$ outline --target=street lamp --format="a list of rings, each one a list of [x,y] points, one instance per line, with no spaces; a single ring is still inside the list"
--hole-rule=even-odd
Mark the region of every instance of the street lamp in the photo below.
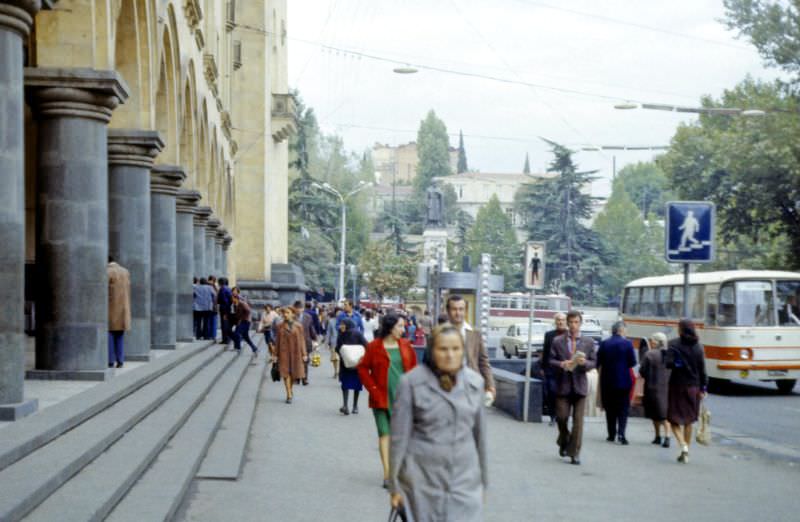
[[[734,107],[690,107],[667,104],[643,103],[638,103],[626,101],[614,105],[614,108],[620,110],[631,110],[638,109],[657,110],[670,112],[721,115],[738,115],[748,117],[758,117],[763,116],[768,112],[788,112],[782,109],[745,109]]]
[[[345,276],[345,255],[346,233],[346,203],[349,198],[360,191],[373,185],[373,182],[366,182],[362,180],[358,183],[357,187],[348,193],[343,195],[327,182],[321,184],[314,182],[310,185],[317,189],[322,190],[337,197],[341,206],[341,233],[339,273],[339,284],[337,290],[337,302],[345,297],[345,288],[344,284]]]

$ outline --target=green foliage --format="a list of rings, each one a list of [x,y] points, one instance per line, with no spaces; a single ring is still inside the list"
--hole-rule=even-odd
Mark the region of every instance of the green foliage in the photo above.
[[[736,30],[748,37],[768,64],[780,67],[794,75],[797,83],[800,70],[800,4],[795,0],[788,2],[757,0],[723,0],[726,10],[725,22],[729,29]]]
[[[425,119],[421,121],[417,136],[417,148],[419,161],[417,174],[414,182],[417,195],[424,196],[426,190],[432,183],[433,178],[450,175],[449,139],[445,123],[437,117],[434,111],[430,110]]]
[[[301,231],[289,231],[289,259],[303,270],[306,282],[309,287],[316,289],[321,288],[332,289],[336,287],[338,274],[336,267],[337,257],[334,249],[326,235],[313,225],[309,225],[305,228],[309,236],[305,238]]]
[[[558,173],[558,177],[539,179],[522,186],[515,196],[515,205],[517,213],[524,218],[529,239],[547,242],[546,283],[550,291],[561,291],[579,301],[588,302],[592,296],[590,280],[596,277],[593,273],[606,264],[607,254],[598,234],[583,224],[591,218],[593,198],[581,190],[592,181],[594,172],[579,172],[572,161],[571,150],[550,141],[554,157],[548,171]]]
[[[475,222],[474,218],[466,211],[459,209],[455,213],[455,236],[453,241],[448,242],[448,258],[452,270],[459,271],[460,269],[463,256],[471,254],[468,249],[469,233]]]
[[[470,257],[473,266],[477,266],[480,262],[481,254],[486,253],[491,254],[494,272],[503,275],[505,279],[505,287],[507,291],[520,290],[523,270],[522,265],[522,258],[523,250],[516,238],[513,225],[508,215],[504,212],[496,195],[493,195],[488,202],[479,209],[474,224],[467,233],[466,242],[466,251]]]
[[[697,123],[680,126],[672,140],[670,150],[658,161],[681,198],[711,200],[717,204],[718,235],[723,242],[733,244],[750,242],[759,247],[788,245],[789,254],[785,264],[774,264],[773,268],[800,269],[800,122],[797,99],[786,94],[780,84],[759,82],[748,78],[733,89],[725,91],[721,99],[704,98],[703,107],[775,108],[786,112],[772,112],[759,118],[718,115],[702,115]],[[765,260],[777,263],[786,258],[780,251],[764,255]]]
[[[643,216],[648,216],[651,212],[663,219],[665,212],[665,206],[667,202],[674,199],[674,195],[669,187],[669,180],[661,168],[654,162],[638,162],[634,164],[628,165],[619,171],[617,178],[623,182],[626,191]]]
[[[663,257],[664,245],[664,230],[652,213],[649,220],[645,222],[640,211],[629,196],[624,178],[620,176],[614,182],[612,193],[604,209],[596,218],[593,228],[603,240],[609,253],[609,263],[602,271],[601,291],[605,295],[611,297],[620,295],[622,288],[630,281],[641,277],[668,274],[669,268]]]
[[[464,146],[463,136],[463,132],[461,130],[459,133],[458,162],[457,165],[457,173],[462,173],[467,172],[468,168],[466,154]]]
[[[412,256],[404,254],[397,254],[393,243],[386,241],[370,243],[364,251],[359,262],[359,270],[370,292],[376,294],[379,301],[386,297],[405,297],[416,282],[417,264],[420,260],[418,256]]]

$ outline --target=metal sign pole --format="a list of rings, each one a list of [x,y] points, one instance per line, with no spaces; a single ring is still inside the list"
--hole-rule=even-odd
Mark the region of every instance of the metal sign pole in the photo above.
[[[689,318],[689,283],[690,263],[684,263],[684,272],[683,295],[683,318]]]
[[[531,288],[530,297],[530,309],[528,329],[528,343],[526,357],[526,369],[525,374],[526,378],[524,386],[523,415],[523,422],[528,422],[529,405],[530,397],[530,378],[531,368],[532,346],[532,332],[535,315],[535,298],[536,290]]]

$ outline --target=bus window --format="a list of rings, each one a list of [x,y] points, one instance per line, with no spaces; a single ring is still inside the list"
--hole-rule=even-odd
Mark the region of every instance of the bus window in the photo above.
[[[795,326],[800,327],[800,281],[776,281],[778,308],[778,321],[781,326]]]
[[[647,287],[642,289],[640,311],[640,315],[646,317],[653,317],[655,314],[655,288],[651,287]]]
[[[773,292],[772,283],[768,281],[739,281],[735,283],[728,283],[722,286],[720,292],[720,303],[718,324],[732,326],[774,326]]]
[[[706,312],[705,321],[707,325],[712,326],[716,324],[717,308],[717,294],[708,294],[708,298],[706,304]]]
[[[671,287],[663,286],[656,288],[656,315],[660,317],[670,317],[670,310]]]
[[[628,288],[625,292],[625,296],[623,306],[623,313],[627,314],[636,315],[639,310],[639,303],[641,291],[641,288]]]
[[[683,286],[672,286],[672,292],[670,308],[670,315],[673,317],[682,317],[683,313]]]
[[[690,287],[689,299],[690,311],[690,317],[695,318],[703,318],[704,302],[704,287],[702,286],[694,285]]]

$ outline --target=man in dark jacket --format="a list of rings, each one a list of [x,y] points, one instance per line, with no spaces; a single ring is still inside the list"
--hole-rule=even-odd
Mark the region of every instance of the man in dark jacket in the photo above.
[[[588,383],[586,372],[595,368],[595,352],[593,338],[580,336],[582,318],[581,313],[573,310],[567,314],[567,333],[554,339],[549,356],[549,366],[555,370],[556,386],[556,412],[559,434],[557,442],[560,456],[570,456],[572,464],[580,465],[579,455],[581,447],[586,398],[588,391]],[[568,429],[568,418],[572,415],[572,430]]]
[[[603,407],[606,412],[607,429],[608,433],[607,441],[612,442],[618,437],[619,442],[624,445],[628,444],[625,433],[630,404],[630,394],[633,383],[630,370],[636,365],[636,358],[632,342],[625,337],[625,327],[623,322],[619,321],[612,325],[612,336],[602,341],[597,354],[597,367],[600,373],[600,387]]]
[[[217,301],[219,313],[221,331],[222,335],[221,344],[228,345],[231,336],[232,322],[232,314],[233,300],[232,293],[228,285],[228,280],[224,277],[219,277],[219,283],[220,287],[217,296]]]
[[[551,427],[555,422],[555,408],[556,386],[555,371],[550,367],[549,362],[553,340],[557,337],[565,334],[567,330],[566,323],[566,314],[559,312],[554,315],[554,324],[555,328],[545,333],[540,365],[542,369],[544,381],[543,392],[543,401],[550,419]]]

